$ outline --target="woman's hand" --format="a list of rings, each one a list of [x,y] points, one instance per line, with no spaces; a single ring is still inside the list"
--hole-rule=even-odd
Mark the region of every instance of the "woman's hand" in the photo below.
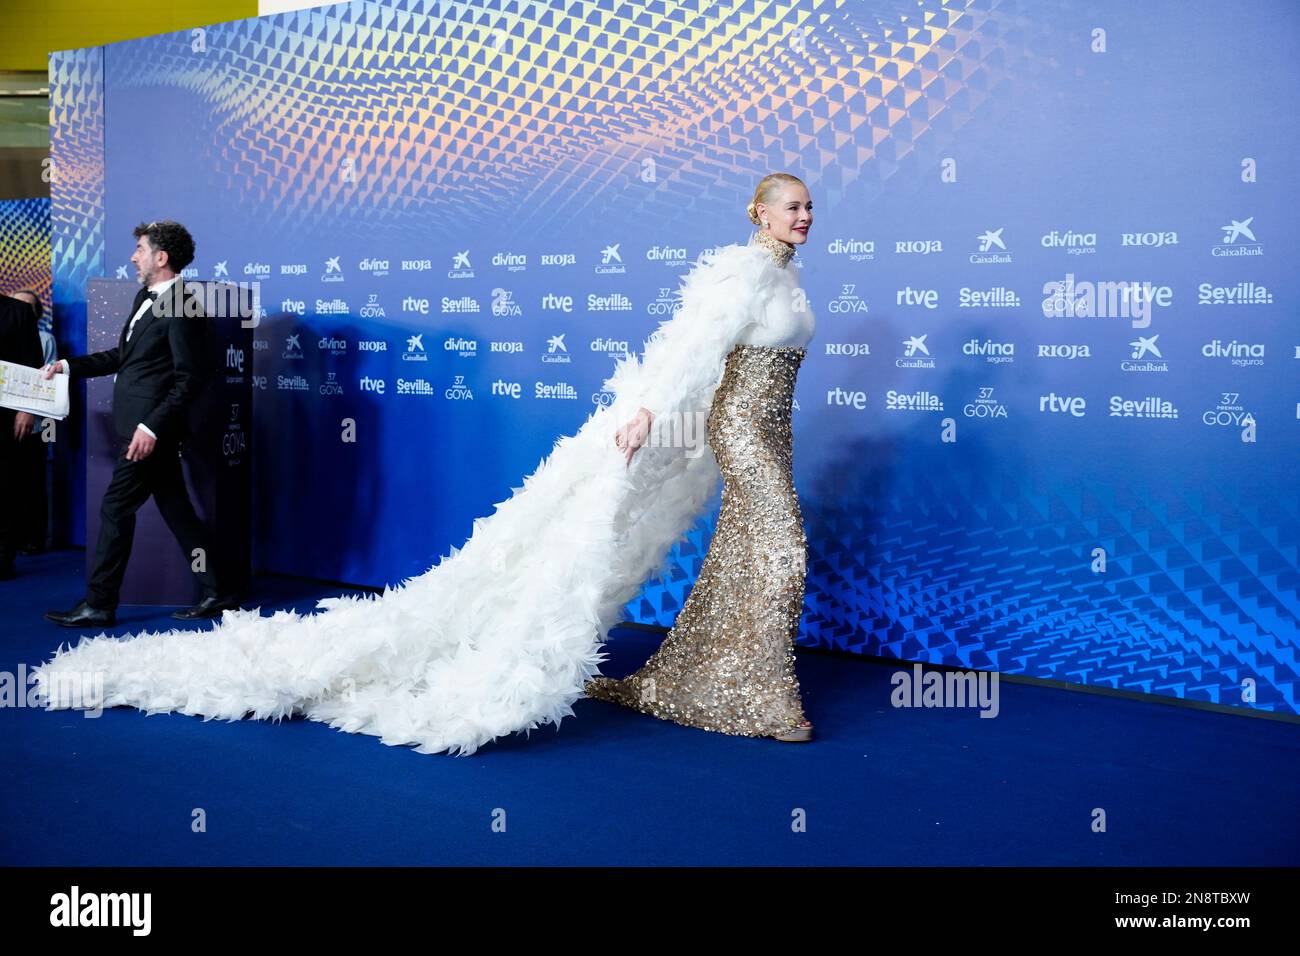
[[[632,421],[618,429],[615,435],[615,445],[623,451],[625,456],[625,467],[629,467],[635,451],[644,444],[653,421],[653,414],[645,408],[640,408]]]

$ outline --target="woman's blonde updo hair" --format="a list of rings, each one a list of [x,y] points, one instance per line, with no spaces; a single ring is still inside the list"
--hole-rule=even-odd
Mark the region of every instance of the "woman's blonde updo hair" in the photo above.
[[[759,203],[768,204],[773,202],[775,194],[782,184],[795,184],[807,187],[798,177],[788,173],[780,172],[767,175],[758,183],[753,200],[747,205],[747,211],[750,221],[756,225],[762,224],[756,209]]]

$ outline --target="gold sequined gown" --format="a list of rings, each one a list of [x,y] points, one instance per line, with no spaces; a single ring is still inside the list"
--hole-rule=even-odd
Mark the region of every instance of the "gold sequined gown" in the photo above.
[[[768,736],[781,733],[805,722],[793,651],[801,616],[806,580],[806,539],[792,475],[791,415],[796,374],[807,352],[803,347],[738,343],[730,352],[707,417],[707,436],[723,478],[722,502],[715,533],[695,584],[665,640],[643,667],[624,679],[595,678],[585,686],[587,697],[620,704],[684,725],[735,735]]]

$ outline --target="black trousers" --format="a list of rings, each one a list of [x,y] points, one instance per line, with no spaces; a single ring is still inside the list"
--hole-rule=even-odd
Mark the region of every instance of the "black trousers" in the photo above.
[[[174,442],[159,441],[151,454],[141,461],[129,461],[124,457],[125,445],[121,448],[101,506],[101,524],[94,565],[87,585],[86,603],[97,609],[116,609],[132,545],[138,511],[152,495],[166,524],[178,541],[188,563],[193,567],[195,549],[201,549],[205,558],[203,571],[194,572],[203,588],[204,596],[220,596],[221,592],[208,535],[192,505],[184,479],[178,445]]]
[[[22,500],[28,504],[19,518],[19,537],[23,545],[43,549],[47,541],[49,526],[49,511],[47,485],[48,474],[47,459],[48,444],[41,440],[39,430],[19,443],[19,451],[22,462],[20,466],[24,472]]]

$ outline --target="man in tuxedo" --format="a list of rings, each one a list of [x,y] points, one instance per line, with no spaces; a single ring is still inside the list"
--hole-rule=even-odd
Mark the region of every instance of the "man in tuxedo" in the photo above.
[[[188,435],[188,412],[204,381],[206,320],[195,302],[189,301],[179,274],[194,258],[194,242],[184,226],[171,220],[142,224],[135,229],[136,247],[131,259],[142,285],[115,348],[54,363],[43,368],[47,378],[59,373],[91,377],[115,373],[112,420],[126,454],[118,458],[102,503],[100,533],[85,599],[69,612],[48,612],[45,617],[65,627],[112,626],[134,534],[136,512],[151,495],[183,551],[203,589],[203,599],[194,607],[171,614],[181,621],[209,617],[239,605],[234,596],[224,592],[206,532],[191,504],[181,466],[181,443]]]
[[[33,430],[36,420],[32,414],[0,408],[0,581],[15,577],[14,557],[20,543],[20,515],[24,512],[23,491],[22,443]],[[40,369],[43,358],[35,312],[29,303],[20,298],[0,294],[0,360]]]

